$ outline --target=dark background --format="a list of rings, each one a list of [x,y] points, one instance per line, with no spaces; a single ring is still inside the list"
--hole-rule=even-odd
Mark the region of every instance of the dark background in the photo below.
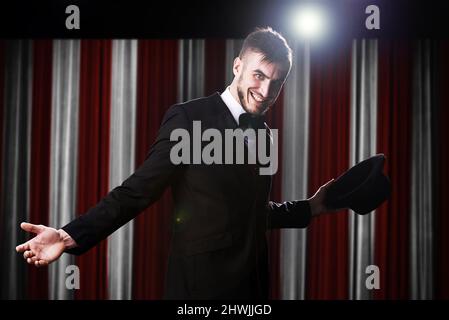
[[[319,3],[330,9],[334,39],[361,37],[391,38],[426,37],[447,37],[449,33],[449,1],[435,0],[429,1],[391,0],[387,1],[373,0],[338,0],[326,1],[320,0],[310,1],[288,0],[194,0],[183,1],[89,0],[41,0],[37,1],[21,0],[0,4],[0,38],[157,38],[200,38],[211,37],[242,38],[257,25],[268,25],[284,33],[288,33],[289,23],[285,17],[297,4],[308,2]],[[380,7],[381,30],[366,30],[365,25],[365,9],[370,3]],[[80,8],[81,30],[66,30],[65,25],[66,14],[64,9],[72,3]]]

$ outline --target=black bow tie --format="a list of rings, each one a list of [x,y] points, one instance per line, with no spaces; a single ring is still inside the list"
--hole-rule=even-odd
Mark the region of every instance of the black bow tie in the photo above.
[[[245,129],[250,128],[256,129],[265,128],[263,116],[259,116],[248,113],[244,113],[239,116],[239,128]]]

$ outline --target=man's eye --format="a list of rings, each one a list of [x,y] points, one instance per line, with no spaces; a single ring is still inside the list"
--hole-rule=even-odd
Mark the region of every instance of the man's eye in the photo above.
[[[259,74],[255,74],[255,78],[259,80],[263,80],[264,79],[263,75]]]

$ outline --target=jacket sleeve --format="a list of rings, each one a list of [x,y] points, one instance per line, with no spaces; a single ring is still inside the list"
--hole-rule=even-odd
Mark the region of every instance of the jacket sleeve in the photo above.
[[[310,223],[311,219],[311,211],[309,201],[305,200],[300,201],[287,201],[282,203],[278,203],[271,201],[268,202],[268,229],[283,228],[303,228],[307,227]]]
[[[151,147],[143,164],[119,186],[116,187],[84,214],[62,227],[75,241],[78,246],[65,252],[78,255],[87,251],[116,230],[134,218],[146,208],[160,198],[164,191],[182,172],[184,165],[174,165],[170,160],[170,148],[178,142],[170,140],[170,135],[173,129],[182,128],[188,130],[188,121],[185,111],[182,106],[176,105],[167,110],[158,133],[157,139]]]

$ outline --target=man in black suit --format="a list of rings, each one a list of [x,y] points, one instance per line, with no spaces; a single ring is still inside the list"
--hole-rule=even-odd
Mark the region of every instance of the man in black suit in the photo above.
[[[272,228],[303,228],[308,226],[312,217],[327,211],[323,203],[323,198],[329,183],[323,186],[308,200],[277,203],[270,201],[271,175],[260,175],[260,164],[174,164],[170,150],[179,142],[172,139],[171,135],[175,129],[182,129],[191,134],[194,121],[201,121],[201,130],[214,129],[224,134],[226,129],[236,129],[248,114],[253,128],[265,129],[266,125],[260,119],[276,100],[291,68],[291,50],[284,38],[270,28],[258,29],[246,38],[239,56],[234,60],[233,71],[235,76],[231,84],[221,95],[217,93],[210,96],[175,105],[166,112],[157,137],[144,162],[133,174],[86,213],[58,230],[44,226],[25,223],[21,225],[24,230],[36,233],[36,237],[16,248],[18,252],[23,252],[28,263],[38,266],[48,265],[63,253],[82,254],[132,219],[147,207],[157,201],[167,187],[172,187],[174,203],[172,243],[167,274],[165,297],[179,299],[268,298],[268,253],[265,232]],[[246,150],[246,156],[253,151],[254,139],[248,138]]]

